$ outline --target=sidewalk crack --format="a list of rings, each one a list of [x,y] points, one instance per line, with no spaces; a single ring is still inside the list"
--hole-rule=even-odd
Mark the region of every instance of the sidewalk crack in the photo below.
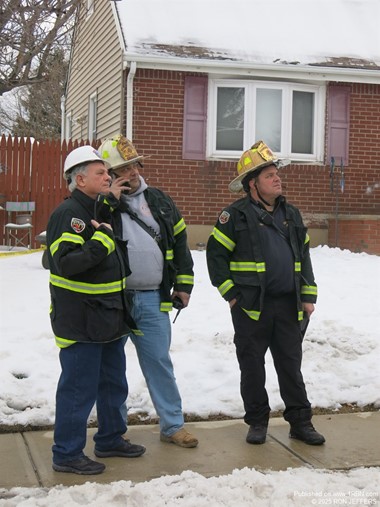
[[[280,440],[270,434],[270,432],[268,432],[268,434],[271,438],[296,457],[311,468],[315,469],[315,466],[304,458],[303,456],[291,449],[287,446]]]
[[[21,436],[24,442],[25,447],[31,464],[38,483],[40,487],[44,486],[39,473],[37,467],[35,463],[26,438],[25,437],[24,432],[21,432]]]

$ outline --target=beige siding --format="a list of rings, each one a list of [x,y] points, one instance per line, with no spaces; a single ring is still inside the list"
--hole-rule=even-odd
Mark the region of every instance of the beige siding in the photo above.
[[[89,98],[95,91],[97,94],[97,138],[101,139],[110,134],[120,132],[122,123],[123,98],[123,76],[122,67],[123,53],[116,28],[111,6],[112,2],[101,0],[95,0],[95,12],[89,17],[82,11],[76,29],[66,95],[66,113],[71,112],[73,119],[78,120],[73,123],[72,139],[88,139],[88,120]]]

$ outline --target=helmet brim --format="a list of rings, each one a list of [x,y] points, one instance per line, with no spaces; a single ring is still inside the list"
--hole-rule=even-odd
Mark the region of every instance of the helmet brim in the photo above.
[[[292,162],[287,159],[275,159],[277,160],[272,160],[259,165],[239,175],[233,180],[230,183],[228,187],[230,192],[237,193],[241,192],[243,189],[242,181],[250,174],[253,176],[258,176],[263,169],[272,165],[276,166],[279,169],[288,165]],[[255,175],[252,173],[258,173]]]

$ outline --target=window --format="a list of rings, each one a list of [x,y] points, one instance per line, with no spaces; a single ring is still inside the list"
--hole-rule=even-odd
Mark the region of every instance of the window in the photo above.
[[[208,120],[208,136],[207,151],[208,157],[236,158],[255,142],[261,139],[278,155],[296,161],[321,161],[323,157],[325,90],[325,86],[307,85],[290,83],[230,80],[209,80]]]
[[[89,141],[93,141],[97,139],[97,93],[93,93],[90,97],[89,99],[89,103],[88,126],[88,137]]]

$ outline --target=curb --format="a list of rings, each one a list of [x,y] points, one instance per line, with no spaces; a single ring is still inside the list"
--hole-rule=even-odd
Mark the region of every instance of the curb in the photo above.
[[[5,251],[0,251],[0,257],[5,257],[21,255],[29,254],[43,251],[47,248],[39,248],[37,249],[31,249],[19,251],[9,251],[3,252]]]

